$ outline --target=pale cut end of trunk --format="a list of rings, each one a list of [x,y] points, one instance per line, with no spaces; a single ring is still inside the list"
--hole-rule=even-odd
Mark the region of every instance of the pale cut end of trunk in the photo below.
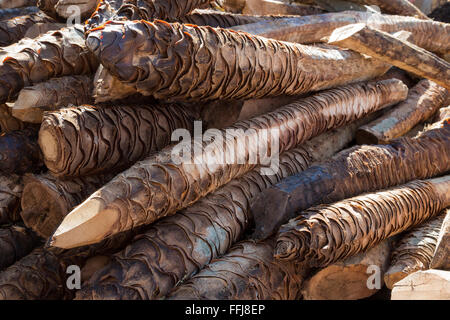
[[[375,247],[365,252],[336,263],[320,270],[309,278],[302,289],[303,299],[308,300],[353,300],[366,298],[372,296],[381,288],[374,283],[372,287],[369,277],[376,269],[372,269],[375,265],[383,274],[388,266],[390,255],[390,240],[387,239]]]
[[[37,105],[40,106],[40,102],[44,100],[40,91],[35,90],[34,91],[32,87],[30,88],[25,88],[21,90],[16,101],[15,101],[13,109],[18,110],[32,108]]]
[[[39,139],[38,137],[39,142],[38,142],[42,150],[43,154],[45,154],[45,157],[46,161],[55,162],[60,158],[62,153],[61,146],[58,142],[58,139],[53,135],[51,130],[45,130],[45,128],[39,132]]]
[[[435,252],[429,267],[435,269],[450,270],[450,209],[448,209],[444,213],[445,217],[438,237]]]
[[[438,197],[442,200],[443,206],[445,208],[449,206],[450,206],[450,175],[447,175],[442,177],[436,178],[435,178],[428,181],[433,184],[436,193]]]
[[[93,93],[96,103],[111,101],[122,99],[137,93],[138,92],[136,88],[132,86],[126,84],[122,82],[115,77],[110,74],[107,69],[100,65],[95,75],[94,80],[94,91]]]
[[[412,274],[395,284],[392,291],[391,296],[391,300],[450,300],[450,271],[447,271],[430,269],[425,271],[419,271]]]
[[[334,30],[327,43],[352,50],[367,55],[398,67],[419,76],[433,81],[449,90],[450,90],[450,63],[427,51],[415,45],[382,31],[374,29],[362,23],[348,25]]]
[[[105,209],[105,205],[101,200],[88,198],[86,201],[76,208],[65,217],[64,222],[60,225],[51,238],[49,244],[50,246],[67,249],[93,244],[99,242],[110,235],[110,232],[115,225],[119,224],[120,215],[118,210],[109,209]],[[70,226],[69,230],[64,228],[65,225]]]

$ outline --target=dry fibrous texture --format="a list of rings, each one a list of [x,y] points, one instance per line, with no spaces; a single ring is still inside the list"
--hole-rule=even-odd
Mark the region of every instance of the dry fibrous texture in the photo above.
[[[437,217],[409,231],[396,243],[392,254],[390,267],[384,276],[384,282],[389,289],[393,288],[394,284],[404,278],[408,275],[416,271],[429,269],[435,250],[439,234],[445,215],[442,214]]]
[[[6,175],[0,175],[0,225],[13,223],[20,219],[20,201],[23,189],[23,184],[20,176],[13,174]]]
[[[12,99],[22,88],[57,77],[68,75],[90,74],[94,72],[98,66],[98,62],[93,54],[86,48],[83,30],[81,26],[73,26],[54,31],[49,32],[34,39],[24,39],[18,43],[4,48],[0,55],[1,62],[0,65],[0,102],[4,102]]]
[[[24,126],[23,122],[13,116],[12,117],[12,112],[10,108],[5,104],[0,104],[0,133],[6,132],[7,133],[12,131],[19,130],[24,128]]]
[[[423,271],[419,271],[412,274],[397,283],[394,287],[391,293],[391,300],[450,300],[450,271],[436,270],[427,270]]]
[[[37,0],[0,0],[0,8],[4,9],[13,8],[28,7],[37,5],[36,4]]]
[[[127,168],[134,163],[165,147],[171,143],[172,132],[177,129],[186,129],[192,131],[196,115],[181,104],[164,104],[158,105],[123,106],[102,107],[84,106],[73,108],[67,108],[45,114],[39,134],[39,142],[47,168],[56,176],[79,176],[103,173],[113,170],[117,172]]]
[[[296,148],[280,156],[280,169],[276,175],[263,175],[256,169],[231,182],[173,216],[161,220],[149,228],[122,251],[114,256],[111,263],[92,278],[78,295],[78,299],[155,299],[164,297],[180,281],[188,279],[217,257],[225,254],[236,241],[240,240],[252,221],[249,211],[250,199],[268,186],[272,185],[284,177],[303,170],[313,162],[329,156],[343,147],[352,140],[356,128],[353,124],[333,132],[326,133],[305,143],[302,147]]]
[[[343,151],[324,163],[313,166],[301,173],[287,178],[272,187],[267,189],[254,199],[252,203],[252,213],[256,222],[254,237],[259,238],[266,238],[274,230],[291,218],[295,217],[298,212],[314,205],[330,203],[358,195],[364,192],[374,191],[405,183],[414,179],[427,179],[448,172],[450,168],[450,164],[448,160],[450,156],[450,126],[443,121],[430,127],[424,132],[413,138],[404,137],[393,140],[392,144],[384,145],[372,145],[356,146]]]
[[[33,250],[33,248],[37,245],[39,241],[37,236],[30,230],[19,225],[12,225],[14,226],[4,227],[0,228],[0,271],[5,268],[9,266],[26,255]]]
[[[450,209],[448,209],[443,213],[445,217],[440,230],[439,234],[437,238],[436,249],[433,255],[432,260],[430,264],[430,268],[437,269],[450,270]]]
[[[295,95],[368,79],[381,75],[388,70],[388,65],[363,56],[348,50],[340,50],[333,47],[312,47],[278,41],[222,29],[216,29],[191,25],[171,24],[156,19],[153,23],[145,21],[126,21],[112,22],[92,30],[87,37],[86,44],[113,76],[134,87],[137,92],[147,96],[153,96],[158,99],[192,101],[223,99],[228,100],[257,98],[282,95]]]
[[[38,12],[40,10],[36,7],[24,7],[22,8],[21,8],[0,9],[0,20],[6,20],[14,18],[19,16],[23,16],[33,14]]]
[[[182,284],[167,296],[169,300],[291,300],[300,299],[303,280],[309,269],[300,264],[278,261],[272,257],[274,245],[273,238],[262,242],[244,241],[237,244],[225,255],[214,260],[190,280]]]
[[[94,85],[93,95],[96,103],[115,101],[126,98],[132,95],[137,94],[135,88],[124,83],[117,79],[117,77],[112,76],[107,69],[100,65],[96,73],[93,81]]]
[[[74,250],[56,250],[52,249],[38,248],[0,273],[0,300],[44,300],[73,299],[76,290],[69,290],[66,284],[67,278],[71,275],[66,273],[67,267],[71,265],[76,265],[82,268],[87,259],[93,256],[101,254],[111,254],[119,250],[137,234],[133,232],[130,232],[121,234],[92,246],[78,248]]]
[[[444,106],[449,96],[448,90],[429,80],[422,80],[409,91],[407,99],[394,107],[381,117],[370,123],[361,127],[357,135],[357,141],[359,144],[368,143],[388,143],[393,139],[401,136],[408,132],[416,125],[428,119],[440,108]]]
[[[188,206],[221,186],[255,168],[258,164],[270,166],[270,159],[275,151],[274,143],[278,144],[278,152],[288,151],[297,145],[328,130],[342,126],[375,111],[406,98],[407,88],[400,80],[388,80],[384,81],[364,83],[328,90],[281,108],[274,112],[245,121],[238,122],[234,125],[223,130],[217,130],[214,141],[199,141],[195,138],[193,142],[194,151],[200,148],[200,154],[196,151],[193,158],[181,150],[186,144],[170,146],[138,163],[122,173],[95,193],[68,215],[52,237],[52,245],[67,248],[96,242],[113,234],[136,227],[143,224],[148,224]],[[91,213],[87,216],[83,214],[87,210]]]
[[[43,174],[41,175],[29,175],[24,178],[24,187],[23,192],[26,196],[22,197],[21,202],[22,211],[21,216],[26,226],[34,230],[40,236],[44,238],[49,238],[66,215],[77,205],[114,177],[112,174],[83,177],[61,180],[49,174]]]
[[[440,55],[446,54],[450,49],[450,43],[448,40],[450,36],[450,25],[432,20],[425,20],[409,17],[386,15],[367,12],[347,11],[346,12],[328,13],[310,16],[289,18],[271,21],[260,22],[231,28],[234,30],[240,31],[284,41],[303,43],[312,43],[323,42],[335,29],[349,24],[360,23],[364,23],[373,28],[381,30],[390,33],[397,32],[403,30],[411,32],[411,37],[407,40],[418,46]]]
[[[369,250],[333,264],[319,270],[313,274],[306,280],[302,289],[302,296],[304,300],[356,300],[366,298],[371,296],[378,292],[382,287],[377,285],[378,278],[374,281],[370,281],[369,277],[375,272],[379,271],[381,277],[389,266],[391,246],[390,239],[387,239]]]
[[[54,19],[41,12],[37,12],[29,15],[21,16],[13,18],[8,20],[0,21],[0,46],[7,46],[14,43],[27,36],[27,31],[33,26],[37,24],[52,24],[56,22]]]
[[[236,13],[254,14],[261,15],[279,14],[286,15],[284,14],[295,15],[309,15],[318,14],[324,12],[323,10],[317,7],[303,5],[295,3],[288,3],[283,1],[265,0],[219,0],[215,2],[217,2],[224,10]]]
[[[336,29],[329,38],[328,43],[353,50],[381,60],[422,77],[429,79],[450,90],[450,63],[428,51],[388,33],[371,28],[364,24],[353,24]]]
[[[281,260],[302,262],[306,261],[310,266],[323,267],[371,248],[386,239],[420,224],[437,215],[450,204],[450,176],[428,180],[417,180],[395,188],[367,194],[348,199],[329,205],[320,205],[301,212],[299,216],[281,227],[278,233],[274,256]]]
[[[440,108],[436,114],[435,119],[433,120],[437,121],[444,120],[446,118],[450,118],[450,106],[448,106],[444,108]]]
[[[37,0],[37,5],[40,10],[45,13],[49,16],[55,19],[61,19],[56,10],[56,6],[59,0]]]
[[[0,171],[7,174],[14,173],[22,174],[23,173],[36,171],[42,167],[42,154],[37,140],[38,136],[38,128],[33,126],[29,126],[23,129],[0,134]]]
[[[39,8],[49,16],[62,22],[71,17],[76,16],[82,20],[83,20],[91,16],[94,12],[98,4],[102,0],[38,0],[37,4]]]
[[[414,16],[418,18],[425,19],[429,19],[424,13],[411,2],[407,0],[349,0],[349,1],[365,5],[375,5],[379,7],[382,11],[387,13],[392,14],[407,16]]]
[[[242,25],[263,21],[274,20],[278,19],[285,18],[284,16],[274,16],[252,15],[236,14],[232,13],[209,10],[197,10],[183,17],[178,22],[184,23],[188,23],[203,26],[217,27],[224,28],[228,28],[233,26]]]
[[[93,101],[92,95],[93,87],[92,79],[88,76],[66,76],[64,77],[51,79],[45,82],[39,83],[34,86],[26,87],[20,91],[17,99],[11,112],[13,116],[25,122],[36,123],[42,123],[44,111],[54,111],[70,105],[80,105],[92,103]]]

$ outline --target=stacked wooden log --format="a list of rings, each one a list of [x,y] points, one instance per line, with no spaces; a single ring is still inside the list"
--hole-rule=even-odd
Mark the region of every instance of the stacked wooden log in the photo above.
[[[53,0],[17,1],[0,2],[0,299],[360,299],[370,297],[386,286],[394,299],[411,298],[449,299],[450,249],[450,24],[436,21],[407,0],[292,1],[270,0]],[[79,267],[74,276],[81,286],[70,286],[67,281],[73,266]]]

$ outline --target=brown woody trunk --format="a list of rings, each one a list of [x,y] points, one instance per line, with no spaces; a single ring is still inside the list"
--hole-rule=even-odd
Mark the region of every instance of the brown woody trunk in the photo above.
[[[446,207],[450,205],[450,176],[426,180],[417,180],[401,186],[387,190],[366,194],[331,204],[314,207],[304,211],[297,217],[281,227],[277,236],[277,243],[274,255],[279,259],[288,261],[307,262],[310,266],[323,267],[371,248],[386,239],[418,225],[436,216]]]
[[[440,108],[444,106],[449,96],[448,90],[428,80],[421,80],[408,94],[408,98],[393,108],[381,117],[370,123],[361,127],[357,134],[357,140],[358,144],[371,143],[377,144],[388,143],[393,139],[402,136],[410,130],[416,125],[428,119]]]
[[[254,238],[264,238],[276,231],[279,226],[295,216],[297,212],[304,210],[314,205],[325,203],[330,203],[358,195],[364,192],[370,192],[402,184],[414,179],[427,179],[450,171],[450,133],[450,127],[444,120],[431,127],[426,131],[413,138],[404,137],[394,140],[390,145],[356,146],[343,151],[325,163],[314,166],[297,175],[285,179],[278,184],[264,191],[254,199],[251,210],[256,222]]]
[[[95,75],[94,80],[94,88],[93,95],[95,99],[95,103],[98,103],[123,99],[130,96],[135,94],[136,92],[135,88],[122,82],[116,77],[112,76],[107,69],[100,65]]]
[[[417,227],[403,235],[399,241],[395,245],[395,247],[392,253],[391,263],[389,269],[384,276],[384,282],[389,289],[393,288],[394,284],[410,274],[420,270],[428,270],[435,250],[439,234],[445,215],[442,214],[437,217]]]
[[[53,25],[57,22],[54,19],[48,16],[41,12],[37,12],[29,15],[15,17],[8,20],[0,21],[0,46],[7,46],[17,42],[26,36],[29,38],[32,32],[30,29],[34,26],[40,24],[44,25],[40,28],[43,33],[48,31],[58,29]]]
[[[250,199],[262,190],[289,175],[303,170],[313,162],[329,156],[351,141],[357,126],[352,124],[344,128],[317,137],[299,147],[285,153],[280,158],[280,169],[276,175],[263,175],[256,169],[233,181],[171,217],[167,217],[156,223],[138,237],[122,251],[114,256],[111,263],[87,283],[77,297],[84,299],[156,299],[164,297],[179,281],[186,280],[199,271],[214,259],[226,253],[235,242],[241,239],[253,220],[248,211]],[[131,286],[130,280],[140,284]],[[204,251],[205,243],[209,249]],[[156,254],[159,258],[154,260]]]
[[[33,249],[38,243],[38,237],[31,231],[23,227],[18,225],[13,226],[0,228],[0,271],[9,266],[26,255],[33,250]]]
[[[24,123],[18,119],[12,116],[11,108],[10,108],[5,104],[0,104],[0,133],[4,133],[2,132],[8,133],[12,131],[20,130],[24,128]]]
[[[19,176],[12,174],[6,175],[0,175],[0,225],[9,224],[18,221],[20,218],[20,199],[22,194],[23,186],[22,180]]]
[[[225,255],[214,260],[194,277],[177,288],[168,296],[168,300],[298,300],[301,296],[301,291],[303,280],[309,269],[300,264],[278,261],[273,258],[273,238],[262,242],[244,241],[237,244]]]
[[[357,23],[364,23],[373,28],[392,33],[404,30],[412,33],[411,37],[407,40],[418,46],[440,55],[445,55],[450,49],[450,43],[448,39],[450,36],[450,25],[432,20],[424,20],[408,17],[384,15],[367,12],[346,11],[346,12],[331,13],[309,16],[282,19],[273,21],[268,21],[234,27],[233,30],[240,31],[284,41],[303,43],[315,43],[324,41],[337,28],[347,25]]]
[[[262,153],[269,157],[275,156],[267,154],[268,144],[279,143],[278,152],[288,151],[297,145],[332,128],[342,126],[363,116],[399,101],[405,99],[406,86],[398,80],[389,80],[382,82],[361,84],[329,90],[304,99],[286,106],[266,115],[237,123],[227,130],[233,130],[233,135],[226,134],[226,130],[221,130],[216,133],[220,137],[212,142],[194,140],[194,150],[203,147],[201,160],[196,152],[194,160],[188,155],[188,163],[180,154],[180,146],[171,146],[131,167],[95,193],[68,215],[52,237],[53,246],[68,248],[95,242],[114,234],[144,224],[148,224],[188,206],[221,186],[253,169],[264,161]],[[273,136],[264,138],[256,138],[263,132],[270,132]],[[275,153],[276,147],[272,146],[270,150]],[[206,166],[205,161],[215,165]],[[82,214],[88,210],[90,215]],[[134,190],[131,194],[127,190]],[[237,164],[237,158],[241,164]]]
[[[443,222],[437,239],[436,248],[429,268],[437,269],[450,270],[450,209],[447,209],[445,213],[445,217]]]
[[[322,13],[325,11],[317,7],[307,6],[300,5],[295,3],[288,3],[280,1],[274,0],[246,0],[241,12],[244,14],[265,15],[274,15],[272,14],[281,15],[310,15]]]
[[[429,79],[450,90],[450,63],[423,49],[399,38],[384,32],[373,29],[363,24],[355,24],[336,29],[330,36],[328,43],[353,50],[381,60],[422,77]]]
[[[418,18],[425,19],[429,19],[423,12],[412,3],[407,0],[349,0],[349,1],[365,5],[374,5],[379,7],[382,11],[386,13],[407,16],[414,16]]]
[[[24,7],[35,6],[37,1],[38,0],[0,0],[0,8],[4,9],[11,8],[17,8]]]
[[[1,60],[0,67],[0,103],[13,99],[22,88],[57,77],[68,75],[89,74],[93,73],[98,65],[95,57],[89,52],[85,46],[85,41],[82,28],[78,26],[74,26],[56,31],[52,31],[40,36],[35,39],[24,39],[17,44],[9,46],[4,48],[0,55]]]
[[[88,76],[68,76],[64,77],[51,79],[45,82],[39,83],[33,86],[24,88],[20,92],[12,110],[12,115],[17,118],[25,122],[38,123],[42,123],[44,111],[54,111],[69,105],[79,105],[88,104],[93,102],[92,95],[92,79]]]
[[[14,18],[20,16],[24,16],[33,14],[38,12],[40,10],[36,7],[22,7],[20,8],[0,9],[0,20],[6,20]]]
[[[8,174],[13,173],[18,173],[20,174],[28,172],[33,172],[39,170],[42,166],[42,155],[37,141],[38,133],[38,128],[29,126],[21,130],[14,131],[7,133],[0,134],[0,171]]]
[[[302,290],[303,299],[308,300],[354,300],[366,298],[375,294],[381,287],[382,283],[372,283],[369,278],[374,272],[381,272],[376,275],[382,276],[389,266],[389,262],[391,246],[389,238],[367,251],[328,266],[318,271],[306,280]]]
[[[196,116],[180,104],[167,104],[165,105],[155,105],[100,107],[83,106],[75,108],[68,108],[53,112],[46,113],[39,134],[39,141],[47,168],[56,176],[78,176],[98,174],[113,171],[118,172],[126,168],[148,156],[153,152],[160,150],[171,143],[172,132],[177,129],[186,129],[191,133]]]
[[[348,50],[339,50],[334,47],[307,47],[299,44],[287,43],[223,29],[168,23],[157,20],[153,22],[135,21],[112,22],[92,30],[87,36],[86,43],[111,74],[132,87],[141,94],[159,99],[193,101],[224,99],[229,100],[248,99],[284,95],[298,95],[306,92],[319,90],[373,78],[382,74],[389,70],[387,64],[375,61]],[[139,52],[132,49],[139,43],[145,44]],[[117,48],[130,48],[121,52],[117,55]]]
[[[112,174],[87,177],[74,178],[69,180],[60,180],[48,174],[29,176],[25,177],[25,183],[23,191],[26,196],[22,197],[21,203],[22,211],[21,216],[26,226],[34,230],[40,236],[46,239],[52,234],[64,218],[70,211],[107,182],[113,178]]]

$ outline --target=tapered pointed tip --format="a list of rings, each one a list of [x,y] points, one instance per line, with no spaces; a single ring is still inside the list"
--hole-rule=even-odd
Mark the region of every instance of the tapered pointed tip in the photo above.
[[[86,245],[97,243],[109,236],[116,233],[113,226],[117,224],[119,218],[119,214],[117,210],[107,209],[101,200],[90,198],[76,208],[70,213],[65,218],[48,242],[50,246],[65,249],[69,249]],[[120,229],[117,233],[121,231]]]

